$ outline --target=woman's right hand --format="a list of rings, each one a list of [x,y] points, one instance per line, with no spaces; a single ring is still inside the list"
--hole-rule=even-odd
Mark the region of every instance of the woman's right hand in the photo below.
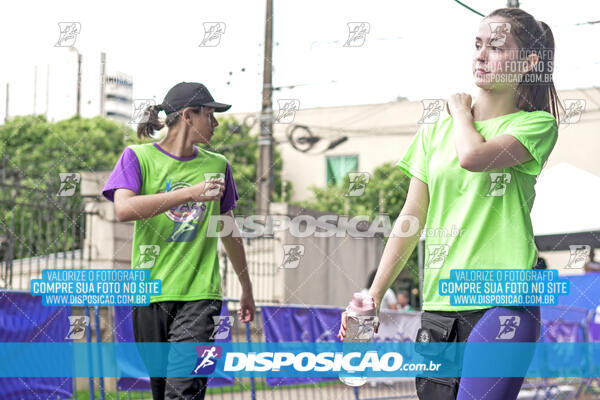
[[[209,179],[211,180],[204,181],[187,188],[184,190],[188,190],[190,197],[191,201],[202,202],[215,201],[220,199],[223,195],[225,188],[224,179]]]
[[[355,313],[367,313],[363,315],[372,315],[371,311],[375,308],[375,318],[379,315],[379,302],[376,302],[375,298],[370,295],[365,295],[361,293],[355,293],[347,308],[342,313],[340,326],[337,337],[342,341],[344,341],[346,334],[348,319],[348,310],[349,310]],[[376,334],[378,331],[379,323],[377,317],[376,322],[374,328]],[[363,306],[364,302],[366,302],[366,306]],[[357,298],[360,303],[357,303]]]
[[[337,336],[339,339],[339,340],[343,342],[345,337],[346,332],[347,316],[347,312],[345,311],[343,311],[341,317],[341,323],[339,331]]]

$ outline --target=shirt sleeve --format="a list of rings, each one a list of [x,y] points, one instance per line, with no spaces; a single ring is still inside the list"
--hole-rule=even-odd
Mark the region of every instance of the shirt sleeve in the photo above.
[[[220,202],[220,213],[224,214],[232,210],[236,207],[237,201],[239,198],[233,176],[231,168],[228,161],[227,163],[225,175],[225,190]]]
[[[527,162],[514,166],[514,168],[530,175],[539,175],[557,141],[558,133],[558,129],[556,121],[552,114],[542,111],[527,112],[523,118],[520,118],[512,124],[506,134],[515,137],[530,153],[533,159]]]
[[[103,189],[102,193],[106,199],[114,203],[114,193],[116,189],[123,188],[132,190],[138,195],[141,187],[141,171],[139,161],[135,153],[131,148],[127,147],[123,152],[116,164],[112,172]]]
[[[422,124],[417,133],[413,138],[408,148],[403,156],[397,164],[397,166],[401,169],[410,177],[415,177],[427,184],[428,184],[428,163],[427,159],[428,145],[428,133],[430,130],[430,124]]]

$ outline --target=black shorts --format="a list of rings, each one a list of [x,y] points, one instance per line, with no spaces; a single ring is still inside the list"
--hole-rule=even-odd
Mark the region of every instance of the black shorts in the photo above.
[[[169,301],[152,303],[148,306],[133,307],[132,318],[134,335],[136,342],[209,342],[214,328],[214,317],[220,315],[222,302],[218,300],[200,300],[196,301]],[[170,399],[201,400],[205,397],[207,377],[189,378],[170,378],[151,378],[151,384],[153,399],[157,400]],[[164,359],[160,362],[166,371],[168,360]],[[143,360],[147,366],[149,361]]]

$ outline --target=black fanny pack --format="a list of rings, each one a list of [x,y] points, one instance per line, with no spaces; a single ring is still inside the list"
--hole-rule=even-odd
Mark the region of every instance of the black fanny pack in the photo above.
[[[484,314],[486,310],[478,310],[474,311],[464,311],[452,314],[452,316],[443,315],[438,312],[432,312],[424,311],[421,316],[421,327],[418,331],[415,342],[415,351],[426,358],[430,358],[435,362],[455,362],[462,364],[463,353],[453,343],[464,341],[479,318]],[[447,377],[417,376],[415,380],[418,398],[422,400],[428,400],[432,399],[439,400],[456,400],[460,379],[455,377]],[[429,345],[429,343],[439,343],[434,346]],[[459,329],[461,334],[459,339]]]
[[[450,344],[458,341],[457,329],[458,317],[454,317],[446,316],[435,313],[424,311],[421,317],[421,327],[418,331],[415,343],[415,351],[421,355],[430,357],[441,358],[452,362],[457,360],[457,347]],[[447,345],[437,344],[431,347],[429,343],[444,343]]]

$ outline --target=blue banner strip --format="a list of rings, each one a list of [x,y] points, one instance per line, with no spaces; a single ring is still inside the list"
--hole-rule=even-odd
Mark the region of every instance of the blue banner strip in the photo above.
[[[600,375],[600,343],[371,343],[312,343],[308,342],[264,343],[8,343],[0,343],[0,377],[137,377],[121,369],[114,354],[139,354],[145,365],[149,376],[187,377],[196,376],[227,377],[333,377],[350,374],[371,377],[457,376],[488,377],[594,377]]]

